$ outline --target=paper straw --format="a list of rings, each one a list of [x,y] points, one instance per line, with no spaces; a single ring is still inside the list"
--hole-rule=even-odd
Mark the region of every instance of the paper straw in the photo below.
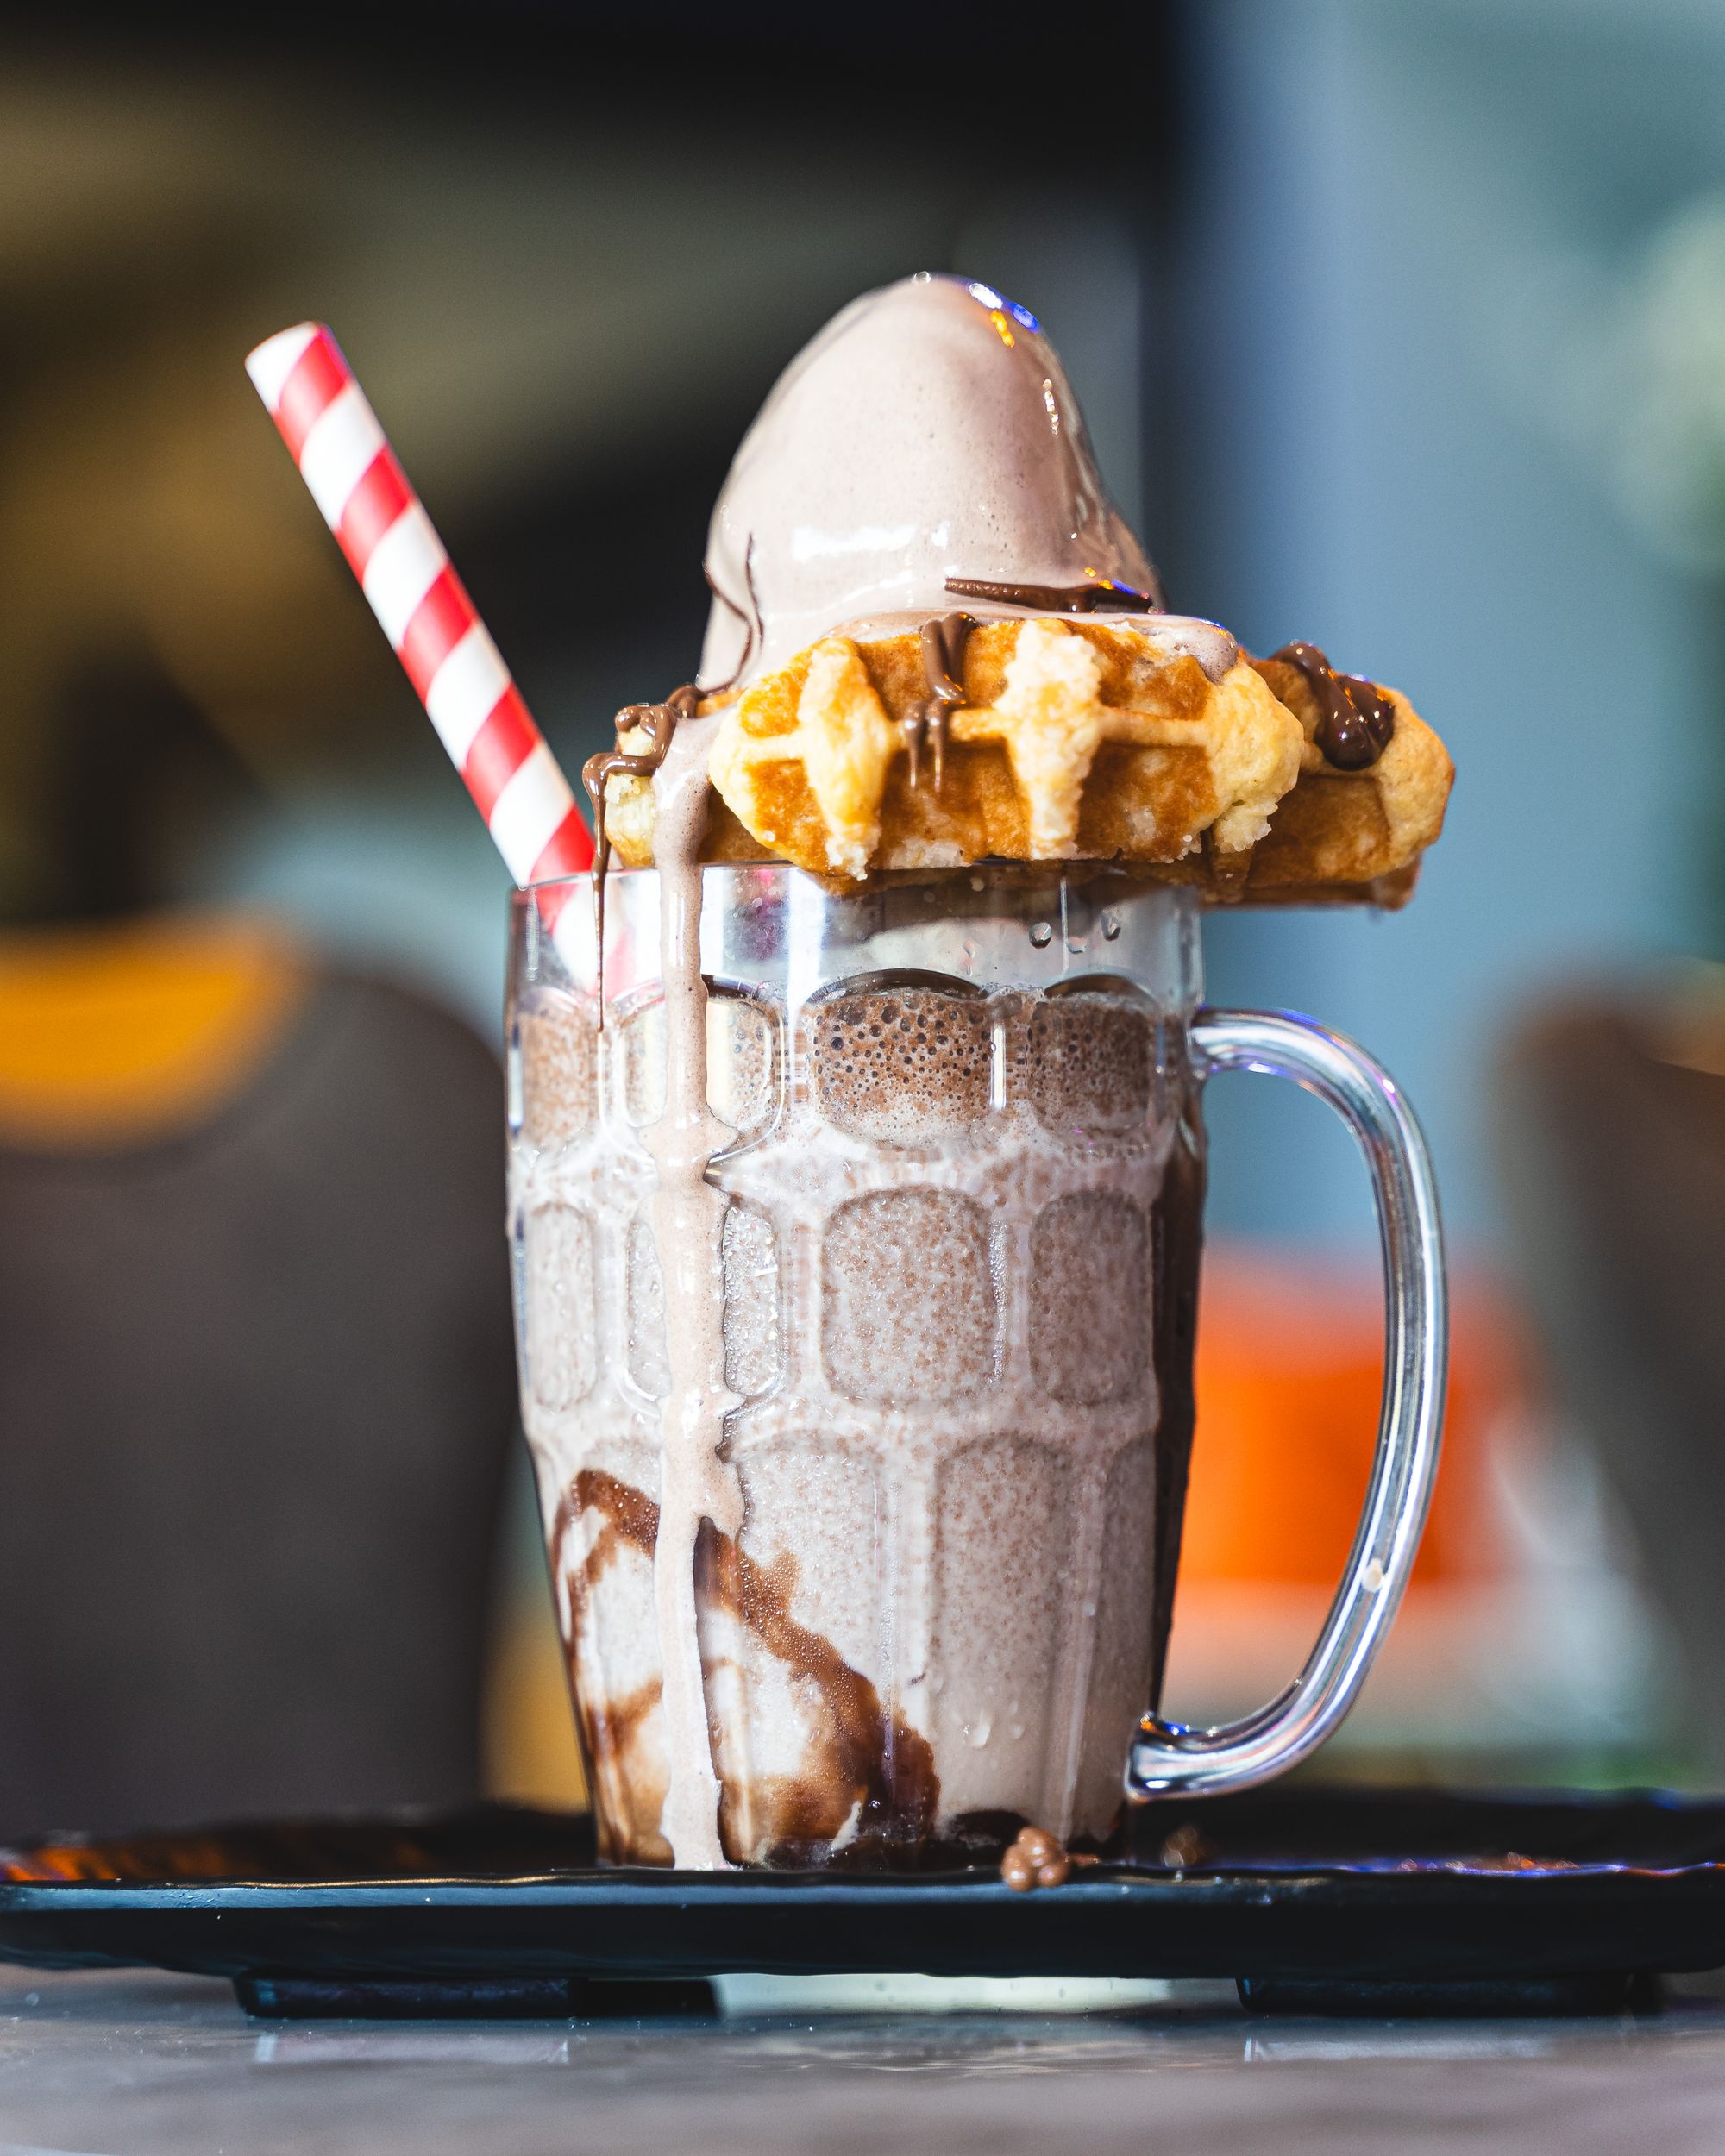
[[[328,327],[307,322],[268,338],[248,354],[246,369],[486,823],[514,881],[520,887],[590,868],[593,841],[572,793]]]

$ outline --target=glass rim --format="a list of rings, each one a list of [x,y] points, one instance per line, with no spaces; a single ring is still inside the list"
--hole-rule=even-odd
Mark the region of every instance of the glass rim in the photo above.
[[[810,884],[832,900],[864,899],[885,890],[944,884],[981,876],[1011,887],[1031,887],[1076,876],[1088,883],[1105,878],[1120,882],[1131,893],[1188,894],[1201,905],[1203,896],[1195,884],[1161,871],[1165,865],[1083,860],[1027,861],[990,856],[969,863],[874,871],[861,880],[822,875],[782,859],[700,862],[703,874],[788,875]],[[598,871],[591,868],[511,886],[511,903],[568,887],[593,887]],[[637,867],[612,862],[605,871],[605,881],[660,874],[658,866]]]

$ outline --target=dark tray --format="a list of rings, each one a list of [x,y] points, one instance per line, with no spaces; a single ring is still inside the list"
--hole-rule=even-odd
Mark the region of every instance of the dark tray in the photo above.
[[[264,1825],[121,1840],[41,1839],[0,1851],[0,1958],[52,1967],[147,1964],[232,1978],[252,2012],[658,2012],[702,2005],[706,1978],[729,1971],[1236,1978],[1249,2007],[1333,2010],[1569,2010],[1621,2007],[1648,1977],[1725,1965],[1725,1803],[1659,1796],[1475,1796],[1308,1789],[1157,1808],[1133,1816],[1126,1859],[1079,1872],[1058,1890],[1016,1896],[989,1870],[897,1876],[737,1871],[714,1875],[597,1868],[586,1819],[498,1807],[451,1815]]]

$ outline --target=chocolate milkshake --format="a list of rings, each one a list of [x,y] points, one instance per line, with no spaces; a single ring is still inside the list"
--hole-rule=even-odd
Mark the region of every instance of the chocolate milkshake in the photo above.
[[[854,304],[786,372],[743,444],[714,513],[706,570],[714,596],[699,679],[618,714],[617,744],[585,768],[598,837],[595,877],[518,897],[511,978],[511,1205],[524,1395],[579,1718],[607,1855],[654,1864],[921,1865],[1037,1835],[1103,1839],[1120,1811],[1127,1747],[1162,1682],[1187,1472],[1203,1153],[1188,1031],[1197,1007],[1199,903],[1317,894],[1400,902],[1442,818],[1449,760],[1406,701],[1299,642],[1258,662],[1216,624],[1166,613],[1156,571],[1106,494],[1060,363],[1033,317],[983,285],[919,276]],[[1357,1685],[1364,1658],[1330,1653]]]
[[[667,1677],[663,1605],[668,1506],[689,1464],[664,1441],[664,1406],[678,1391],[666,1248],[709,1267],[717,1379],[693,1388],[723,1422],[722,1461],[696,1428],[693,1452],[717,1473],[683,1563],[699,1653],[696,1764],[716,1777],[715,1831],[731,1863],[919,1865],[1004,1846],[1027,1821],[1068,1838],[1105,1838],[1119,1815],[1123,1737],[1151,1698],[1164,1652],[1192,1417],[1189,1371],[1202,1156],[1182,1031],[1195,995],[1182,896],[1111,880],[1108,906],[1071,878],[1026,887],[978,874],[935,907],[922,890],[837,899],[788,870],[706,870],[706,1115],[724,1129],[702,1184],[718,1222],[667,1217],[661,1132],[676,1083],[647,875],[613,879],[607,1025],[543,941],[518,955],[513,1176],[526,1426],[543,1481],[558,1603],[607,1855],[624,1862],[689,1862],[676,1778],[680,1703]]]

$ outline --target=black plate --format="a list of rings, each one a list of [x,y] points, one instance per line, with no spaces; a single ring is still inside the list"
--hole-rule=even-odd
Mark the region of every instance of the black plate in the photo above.
[[[670,2005],[703,1996],[690,1982],[726,1971],[1237,1977],[1250,2004],[1580,2006],[1619,2002],[1633,1977],[1725,1965],[1725,1803],[1659,1796],[1467,1796],[1311,1789],[1160,1808],[1134,1816],[1130,1858],[1077,1873],[1063,1888],[1020,1896],[988,1871],[905,1876],[733,1872],[714,1875],[597,1868],[586,1820],[503,1808],[453,1815],[259,1826],[112,1842],[44,1840],[0,1852],[0,1957],[44,1966],[147,1964],[233,1978],[254,2011],[561,2011],[643,1981],[679,1987],[651,1995]]]

